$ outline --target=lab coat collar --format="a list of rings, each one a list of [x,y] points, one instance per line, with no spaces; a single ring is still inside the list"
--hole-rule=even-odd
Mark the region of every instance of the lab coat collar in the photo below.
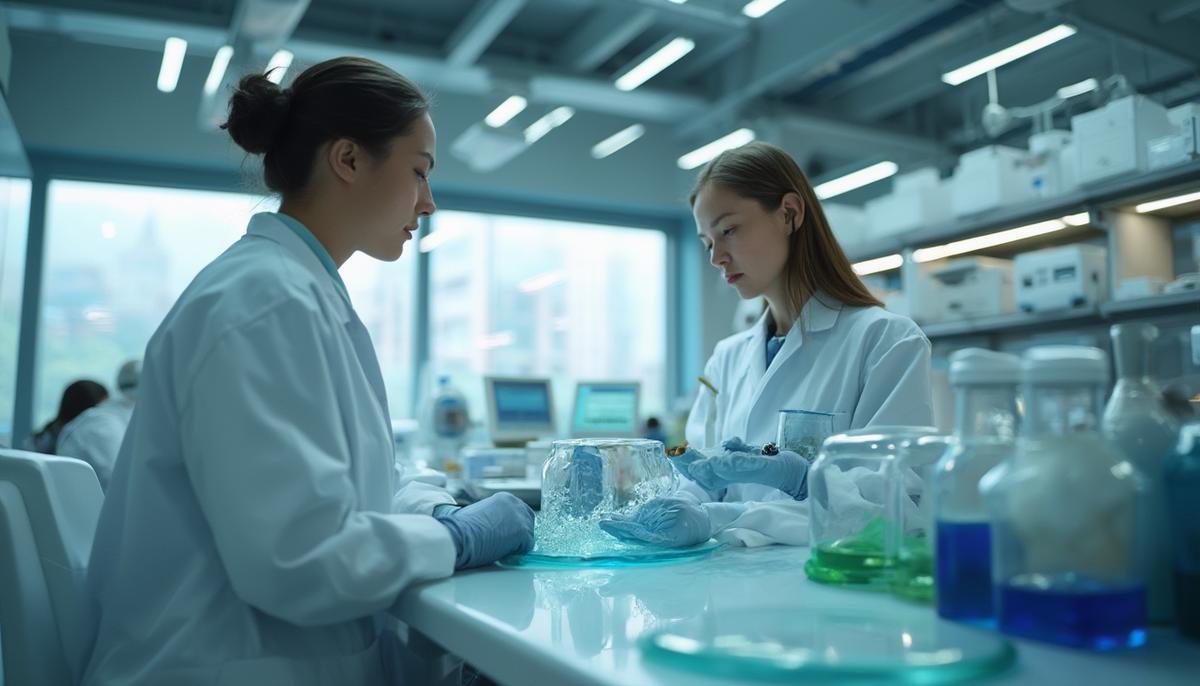
[[[335,282],[313,250],[298,235],[273,213],[264,212],[252,215],[246,234],[262,237],[280,244],[295,256],[302,265],[311,272],[322,290],[335,302],[340,304],[339,316],[343,323],[350,322],[352,307],[347,295]]]
[[[770,369],[766,368],[766,343],[769,325],[773,323],[769,309],[764,313],[756,326],[749,351],[752,360],[750,370],[757,382],[754,401],[756,407],[771,380],[803,346],[804,338],[818,332],[831,329],[836,322],[843,304],[819,291],[810,298],[803,308],[800,317],[789,332],[782,347],[777,354]]]

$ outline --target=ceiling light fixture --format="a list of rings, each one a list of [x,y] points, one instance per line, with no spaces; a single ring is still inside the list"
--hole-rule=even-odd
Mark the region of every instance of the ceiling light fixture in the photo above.
[[[1045,221],[1026,226],[1016,228],[954,242],[945,245],[915,250],[913,254],[913,261],[920,263],[932,261],[956,255],[968,253],[1061,230],[1071,226],[1080,226],[1086,224],[1087,220],[1081,220],[1078,214]]]
[[[692,51],[696,45],[690,38],[676,37],[643,61],[619,77],[615,82],[616,88],[623,91],[631,91],[659,73]]]
[[[755,140],[755,132],[748,128],[742,128],[712,142],[678,158],[677,164],[681,169],[690,170],[700,166],[711,160],[724,151],[739,147]]]
[[[575,109],[564,106],[555,109],[533,123],[524,132],[526,144],[532,144],[553,130],[567,121],[575,114]]]
[[[267,65],[266,71],[267,79],[278,85],[281,83],[285,75],[293,60],[294,56],[292,52],[281,49],[274,54]]]
[[[597,143],[591,150],[592,157],[596,159],[602,159],[616,152],[637,140],[645,134],[645,127],[641,124],[634,124]]]
[[[990,55],[943,74],[941,79],[947,84],[955,86],[1037,51],[1077,33],[1077,28],[1068,24],[1061,24]]]
[[[766,14],[784,2],[786,0],[752,0],[743,7],[742,12],[745,15],[752,18],[759,18]]]
[[[903,258],[899,253],[852,264],[852,269],[860,276],[864,276],[881,272],[888,271],[900,268],[903,263]]]
[[[489,126],[495,128],[499,128],[509,121],[527,107],[527,99],[518,95],[513,95],[508,98],[485,117],[484,122]]]
[[[157,87],[161,92],[170,93],[176,89],[183,61],[186,53],[187,41],[176,37],[169,37],[165,43],[163,57],[157,82]]]
[[[1200,191],[1188,194],[1176,196],[1140,204],[1135,208],[1138,213],[1147,213],[1187,203],[1200,201]]]
[[[221,47],[217,52],[204,86],[204,93],[207,95],[215,95],[221,84],[228,66],[235,50],[230,46],[226,45]]]
[[[823,200],[837,196],[893,176],[898,172],[898,165],[891,161],[882,161],[845,175],[819,184],[813,188],[819,199]]]

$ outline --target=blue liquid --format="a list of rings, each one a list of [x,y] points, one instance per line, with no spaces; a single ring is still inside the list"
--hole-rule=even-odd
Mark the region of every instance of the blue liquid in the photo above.
[[[946,618],[973,621],[990,620],[993,616],[993,590],[991,578],[991,544],[990,525],[986,523],[957,523],[938,521],[936,527],[936,568],[935,577],[937,609],[940,615]]]
[[[1042,590],[1029,584],[1000,586],[998,616],[1000,630],[1006,633],[1073,647],[1099,651],[1142,646],[1146,639],[1146,597],[1144,585],[1113,588],[1095,583],[1058,583],[1062,577],[1055,579],[1051,590]]]

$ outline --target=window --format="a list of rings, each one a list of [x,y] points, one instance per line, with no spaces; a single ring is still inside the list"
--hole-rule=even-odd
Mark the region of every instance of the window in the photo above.
[[[433,375],[449,375],[467,397],[475,419],[485,416],[482,376],[551,377],[560,432],[566,432],[577,381],[640,380],[642,416],[661,415],[666,408],[666,236],[660,231],[441,210],[432,217],[432,233],[422,239],[421,248],[430,252],[430,352]]]
[[[355,309],[371,336],[384,380],[391,419],[412,417],[412,390],[415,382],[414,357],[415,294],[416,252],[415,244],[409,242],[401,259],[391,263],[378,261],[361,253],[355,253],[342,267],[340,271]]]
[[[9,446],[12,428],[19,335],[20,314],[22,301],[31,187],[30,180],[0,177],[0,446]]]
[[[179,295],[202,268],[243,235],[250,217],[254,212],[275,210],[276,202],[245,194],[53,180],[49,185],[42,312],[34,413],[35,431],[55,416],[63,389],[78,378],[94,379],[113,391],[117,369],[126,359],[141,358],[148,340]]]

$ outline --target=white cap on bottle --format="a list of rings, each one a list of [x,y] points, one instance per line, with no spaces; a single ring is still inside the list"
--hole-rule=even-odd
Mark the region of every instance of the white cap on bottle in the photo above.
[[[978,384],[1010,384],[1015,386],[1019,382],[1021,363],[1020,358],[1014,354],[998,352],[981,348],[964,348],[950,355],[949,383],[954,386]]]
[[[1055,345],[1034,347],[1024,353],[1021,366],[1021,383],[1030,385],[1062,384],[1066,383],[1089,384],[1107,384],[1110,379],[1110,370],[1107,353],[1097,348],[1084,346]]]

